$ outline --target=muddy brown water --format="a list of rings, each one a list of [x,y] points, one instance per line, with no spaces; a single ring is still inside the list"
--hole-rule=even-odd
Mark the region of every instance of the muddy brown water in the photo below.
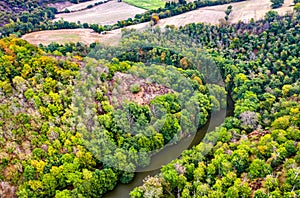
[[[183,139],[175,145],[168,146],[153,156],[152,156],[150,165],[144,169],[140,170],[136,174],[133,180],[128,184],[123,184],[119,183],[114,190],[105,194],[104,198],[130,198],[129,193],[136,187],[142,185],[143,179],[148,176],[153,176],[160,172],[160,168],[175,159],[178,158],[183,151],[196,145],[199,144],[207,132],[212,131],[217,127],[221,125],[224,121],[225,117],[233,115],[234,105],[232,99],[229,95],[227,98],[227,108],[217,112],[213,113],[212,114],[206,125],[197,131],[196,135],[188,137]]]

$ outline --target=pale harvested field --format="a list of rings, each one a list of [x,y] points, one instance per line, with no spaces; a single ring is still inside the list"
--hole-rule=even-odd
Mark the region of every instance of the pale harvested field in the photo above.
[[[160,20],[157,25],[163,28],[167,25],[183,26],[190,23],[195,23],[202,22],[208,24],[218,24],[220,19],[224,19],[225,15],[225,11],[229,4],[224,5],[221,5],[201,8],[196,10],[184,13],[180,15],[175,16]],[[263,19],[266,13],[271,10],[270,6],[271,4],[270,0],[250,0],[242,2],[234,3],[230,4],[233,6],[232,12],[229,16],[229,23],[236,23],[240,21],[249,22],[252,18],[256,20]],[[284,4],[281,8],[275,9],[279,14],[283,15],[293,10],[293,0],[285,0]],[[136,25],[138,30],[150,25],[148,23],[144,23],[144,25],[140,24],[127,27],[128,28],[135,28]]]
[[[78,4],[74,4],[70,6],[66,7],[65,7],[61,10],[67,9],[71,11],[75,11],[83,9],[90,5],[94,5],[96,3],[100,2],[104,2],[104,0],[94,0],[90,1],[84,2]]]
[[[121,36],[121,30],[119,34],[114,33],[116,34],[107,33],[106,35],[103,35],[96,33],[91,29],[64,29],[60,30],[49,30],[30,33],[23,36],[22,39],[26,40],[35,45],[37,45],[41,43],[45,45],[47,45],[53,42],[56,42],[62,44],[73,42],[75,43],[77,42],[81,42],[85,44],[89,44],[95,42],[99,42],[112,45],[117,44]]]
[[[89,29],[82,29],[78,30],[65,30],[43,31],[28,34],[22,37],[23,38],[34,44],[40,44],[38,43],[48,44],[54,41],[62,43],[70,42],[70,41],[74,42],[81,41],[85,43],[91,43],[97,41],[105,44],[112,45],[117,45],[121,37],[121,30],[119,29],[108,32],[106,35],[102,35],[95,33]],[[219,19],[224,18],[225,14],[224,12],[229,5],[219,5],[221,6],[216,6],[201,8],[197,10],[189,12],[176,16],[165,19],[163,19],[158,22],[158,26],[162,27],[162,28],[168,25],[182,26],[191,23],[203,22],[209,24],[219,24]],[[270,10],[270,4],[271,4],[269,0],[250,0],[245,2],[233,3],[232,2],[233,10],[230,15],[229,20],[232,24],[241,21],[248,22],[252,17],[256,20],[263,18],[266,12]],[[293,0],[285,0],[285,4],[280,8],[276,9],[280,14],[284,14],[287,12],[291,12],[293,9],[293,7],[289,6],[293,4]],[[142,30],[150,26],[148,22],[147,23],[143,23],[126,27],[127,30],[133,28],[138,30]],[[75,38],[74,34],[79,35]]]
[[[263,19],[266,13],[267,12],[271,10],[271,4],[270,0],[251,0],[249,1],[241,2],[233,4],[233,10],[230,16],[229,17],[230,22],[233,23],[237,23],[238,21],[249,22],[252,17],[255,20]],[[277,9],[273,9],[276,11],[280,14],[283,15],[287,13],[288,12],[292,12],[294,8],[290,5],[293,5],[293,0],[286,0],[283,2],[285,2],[283,6]],[[223,9],[226,10],[227,6],[223,6]]]
[[[64,2],[60,2],[52,3],[47,4],[48,7],[55,7],[58,11],[62,11],[67,7],[74,5],[74,4],[68,1]]]
[[[159,24],[162,28],[166,25],[170,25],[172,24],[178,26],[182,26],[191,23],[203,22],[206,23],[215,24],[219,23],[219,19],[224,19],[225,15],[225,11],[229,4],[224,5],[221,5],[201,8],[196,10],[192,11],[176,16],[165,19],[159,20]],[[237,23],[238,21],[249,22],[252,18],[256,20],[263,19],[266,13],[271,10],[271,4],[270,0],[249,0],[244,2],[232,3],[229,5],[233,6],[232,12],[229,16],[229,23]],[[283,15],[285,13],[293,10],[293,7],[289,6],[293,4],[293,0],[285,0],[284,4],[281,8],[275,9],[278,12]]]
[[[123,2],[111,1],[94,7],[90,9],[85,10],[72,13],[67,13],[57,14],[55,20],[58,20],[62,18],[66,21],[74,22],[78,22],[79,21],[82,23],[86,22],[89,23],[99,24],[104,25],[108,25],[117,23],[117,21],[127,19],[131,17],[133,18],[136,14],[140,14],[145,12],[146,10],[132,6]]]

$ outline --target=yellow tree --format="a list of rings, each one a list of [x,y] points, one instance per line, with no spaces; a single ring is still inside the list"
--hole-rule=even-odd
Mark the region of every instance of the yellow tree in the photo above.
[[[151,18],[151,20],[154,26],[155,25],[157,24],[159,20],[159,16],[155,14],[153,14]]]

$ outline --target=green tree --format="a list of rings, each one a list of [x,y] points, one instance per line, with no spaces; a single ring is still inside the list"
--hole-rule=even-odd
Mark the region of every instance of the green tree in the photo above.
[[[279,186],[279,182],[278,178],[277,178],[272,175],[267,175],[263,184],[264,188],[266,188],[268,192],[268,194],[273,191]]]
[[[61,191],[57,190],[55,196],[55,198],[72,198],[72,195],[70,191],[69,190],[65,190]]]
[[[264,178],[264,177],[272,172],[272,167],[263,160],[259,159],[254,159],[250,165],[248,174],[251,179],[258,178]]]
[[[275,120],[274,121],[274,122],[270,125],[276,129],[285,129],[289,127],[290,125],[290,116],[286,115],[281,117],[280,117]]]
[[[236,150],[232,153],[231,157],[231,161],[233,165],[237,171],[238,174],[240,174],[246,170],[248,168],[249,164],[249,155],[247,151],[243,150]]]
[[[300,2],[297,2],[294,7],[294,10],[297,12],[295,13],[299,13],[300,11]]]
[[[231,197],[235,198],[242,197],[249,197],[251,194],[251,189],[248,185],[247,183],[242,183],[240,179],[237,179],[234,183],[234,185],[232,187],[228,188],[228,189],[225,195],[227,196],[225,197]]]
[[[282,6],[284,2],[284,0],[271,0],[272,4],[271,6],[273,9],[278,8]]]

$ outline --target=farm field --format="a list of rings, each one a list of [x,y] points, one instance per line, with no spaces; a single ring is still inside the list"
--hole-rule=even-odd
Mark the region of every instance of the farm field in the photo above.
[[[83,9],[90,5],[94,5],[94,4],[99,2],[103,2],[106,0],[93,0],[91,1],[83,2],[81,3],[72,5],[64,8],[64,9],[62,10],[67,9],[70,11],[75,11]]]
[[[96,33],[91,29],[72,29],[74,30],[67,29],[63,29],[61,30],[50,30],[31,33],[23,36],[22,39],[24,39],[35,45],[42,44],[47,45],[53,42],[56,42],[62,44],[72,42],[76,43],[77,42],[81,42],[85,44],[89,44],[95,42],[100,42],[105,43],[109,41],[111,42],[107,44],[114,44],[114,41],[116,41],[120,38],[113,38],[119,35],[117,34],[112,34],[108,33],[107,35],[101,35]]]
[[[190,23],[194,23],[201,22],[213,24],[218,24],[220,19],[224,19],[225,15],[225,11],[229,4],[221,5],[202,8],[179,15],[172,17],[160,20],[158,24],[159,26],[164,27],[167,25],[183,26]],[[270,0],[249,0],[244,2],[232,3],[229,5],[233,6],[232,12],[229,16],[229,23],[236,23],[240,21],[248,22],[252,19],[257,20],[262,19],[267,12],[271,10],[271,4]],[[287,13],[292,11],[294,9],[289,5],[293,5],[293,0],[286,0],[283,6],[277,9],[275,9],[279,14],[283,15]]]
[[[110,2],[99,5],[94,7],[90,9],[85,10],[72,13],[67,13],[57,14],[55,20],[59,20],[62,18],[66,21],[74,22],[78,22],[79,21],[82,23],[93,23],[103,25],[115,24],[117,21],[126,19],[132,17],[133,17],[137,14],[140,14],[146,11],[146,10],[132,6],[124,2],[110,1]]]
[[[63,11],[66,7],[70,7],[74,5],[76,5],[68,1],[65,2],[61,2],[51,3],[47,4],[48,7],[53,7],[57,9],[59,11]]]
[[[129,4],[140,8],[149,10],[152,9],[156,9],[162,7],[166,6],[165,5],[165,1],[161,0],[152,0],[151,2],[148,0],[125,0],[123,1]]]
[[[252,17],[254,20],[258,20],[263,19],[266,13],[267,12],[271,10],[271,7],[270,7],[272,3],[268,0],[251,0],[249,1],[241,2],[233,4],[233,9],[231,14],[229,17],[230,22],[233,23],[237,23],[238,21],[249,22]],[[274,10],[278,12],[280,15],[284,15],[288,12],[292,12],[294,8],[290,5],[293,5],[293,0],[285,0],[283,6]],[[222,5],[224,6],[219,6],[224,9],[224,12],[228,6]]]
[[[75,42],[80,41],[84,43],[91,43],[97,41],[109,45],[116,45],[120,39],[122,34],[120,29],[110,31],[105,35],[101,35],[93,32],[93,30],[87,29],[76,29],[74,30],[63,30],[43,31],[31,33],[23,36],[22,38],[36,45],[40,43],[47,44],[56,41],[60,43]],[[183,14],[160,20],[156,26],[163,28],[167,25],[183,26],[187,24],[192,23],[203,22],[209,24],[219,24],[219,19],[223,19],[225,15],[224,11],[225,11],[228,5],[221,5],[215,6],[202,8],[189,12]],[[232,13],[230,14],[229,21],[231,23],[235,23],[239,21],[243,21],[246,22],[253,18],[256,20],[262,19],[266,12],[270,10],[270,4],[271,4],[269,0],[250,0],[244,2],[232,3],[233,9]],[[284,5],[280,8],[276,9],[280,14],[284,14],[293,10],[291,6],[293,4],[292,0],[286,0]],[[139,24],[125,27],[129,29],[133,28],[139,30],[141,30],[150,27],[149,22]],[[74,34],[79,35],[75,38]],[[53,34],[56,36],[48,36]],[[69,34],[71,36],[67,38]]]
[[[100,34],[96,33],[91,29],[62,29],[58,30],[48,30],[35,32],[27,34],[21,37],[22,39],[26,40],[32,44],[36,45],[41,44],[47,45],[53,42],[57,42],[58,43],[63,44],[71,42],[81,42],[85,44],[89,44],[95,42],[100,42],[106,45],[117,45],[122,36],[122,34],[121,29],[118,29],[110,31],[105,34]],[[145,29],[149,27],[149,23],[142,23],[132,26],[128,26],[130,27],[139,30]]]

